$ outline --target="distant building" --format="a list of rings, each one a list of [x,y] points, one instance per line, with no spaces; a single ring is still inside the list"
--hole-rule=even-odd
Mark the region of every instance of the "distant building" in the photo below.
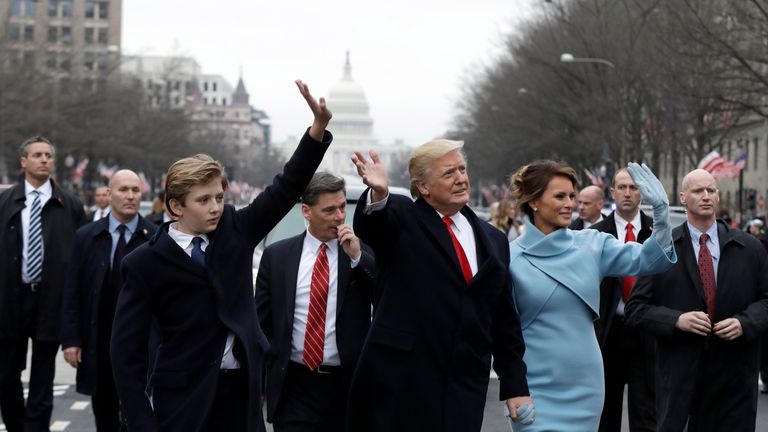
[[[80,78],[93,81],[96,86],[105,79],[108,72],[116,66],[121,48],[122,0],[0,0],[0,45],[7,49],[8,56],[0,60],[7,67],[20,66],[39,69],[44,67],[48,74],[66,84],[70,78]]]
[[[375,150],[384,164],[391,169],[396,168],[397,162],[410,152],[411,148],[407,146],[401,141],[390,144],[381,144],[374,135],[374,121],[370,114],[370,108],[363,87],[352,78],[352,68],[348,51],[341,79],[328,92],[327,105],[334,115],[328,127],[333,134],[334,140],[319,168],[341,175],[356,175],[356,170],[350,158],[355,151],[361,151],[366,153],[370,150]],[[287,156],[291,154],[298,144],[295,138],[291,138],[279,146],[282,152]]]
[[[728,210],[733,218],[741,217],[741,221],[756,216],[763,216],[767,214],[766,200],[768,196],[768,121],[754,116],[748,116],[735,126],[722,141],[717,149],[724,161],[733,161],[739,159],[742,155],[746,156],[746,162],[742,171],[743,185],[739,185],[739,176],[723,178],[717,181],[720,192],[720,209]],[[669,154],[664,154],[661,160],[659,177],[672,199],[671,204],[679,206],[678,196],[681,186],[682,177],[697,166],[698,161],[693,161],[685,154],[681,155],[678,164],[678,178],[676,183],[672,177],[674,163]],[[675,182],[677,190],[673,190]]]
[[[172,56],[123,56],[120,66],[120,70],[125,79],[139,79],[146,95],[147,101],[154,108],[164,107],[178,109],[184,109],[189,102],[193,85],[201,74],[201,66],[196,60],[190,57]]]

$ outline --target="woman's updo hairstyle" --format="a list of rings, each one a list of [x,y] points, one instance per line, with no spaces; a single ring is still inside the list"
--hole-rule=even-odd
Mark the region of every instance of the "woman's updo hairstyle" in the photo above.
[[[512,192],[512,196],[517,200],[519,210],[526,214],[532,223],[534,220],[534,212],[530,203],[540,198],[543,194],[552,178],[556,176],[563,176],[569,179],[576,190],[578,183],[575,170],[564,163],[551,160],[538,160],[520,168],[511,176],[509,186]]]

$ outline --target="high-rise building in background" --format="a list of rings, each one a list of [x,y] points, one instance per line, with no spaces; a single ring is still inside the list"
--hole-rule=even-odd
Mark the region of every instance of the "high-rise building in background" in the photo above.
[[[122,0],[0,0],[0,42],[6,54],[1,60],[6,65],[19,65],[45,71],[48,75],[66,81],[70,78],[93,80],[95,85],[105,79],[108,73],[117,66],[121,45]]]

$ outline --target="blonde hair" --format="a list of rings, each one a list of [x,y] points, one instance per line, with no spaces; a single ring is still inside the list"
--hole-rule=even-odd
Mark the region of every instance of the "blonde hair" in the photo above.
[[[419,198],[421,195],[416,184],[419,181],[424,182],[429,176],[432,163],[443,156],[452,151],[458,150],[464,160],[467,160],[462,150],[464,143],[463,141],[459,141],[444,139],[436,139],[423,144],[415,149],[411,155],[408,166],[409,175],[411,180],[410,185],[410,189],[411,193],[414,198]]]
[[[174,199],[184,206],[184,201],[190,190],[193,186],[206,184],[218,177],[221,181],[222,188],[226,190],[228,186],[225,170],[221,163],[210,156],[206,154],[196,154],[196,155],[178,160],[171,165],[168,170],[166,175],[165,198],[165,203],[167,211],[172,215],[178,217],[173,211],[169,200]]]

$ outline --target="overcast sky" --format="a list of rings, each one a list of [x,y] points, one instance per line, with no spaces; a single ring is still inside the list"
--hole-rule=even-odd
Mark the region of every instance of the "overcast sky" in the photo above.
[[[490,62],[499,51],[503,34],[513,31],[516,25],[530,15],[532,0],[279,0],[267,1],[245,0],[125,0],[123,4],[123,54],[167,55],[171,54],[193,56],[201,65],[204,73],[221,74],[235,85],[241,67],[252,105],[267,112],[273,124],[273,141],[279,142],[291,135],[300,135],[311,122],[311,114],[292,82],[298,78],[305,80],[315,96],[324,96],[342,76],[345,52],[351,51],[352,76],[365,89],[374,122],[374,133],[383,144],[400,138],[410,145],[417,145],[442,134],[451,124],[455,104],[461,93],[462,77]]]

